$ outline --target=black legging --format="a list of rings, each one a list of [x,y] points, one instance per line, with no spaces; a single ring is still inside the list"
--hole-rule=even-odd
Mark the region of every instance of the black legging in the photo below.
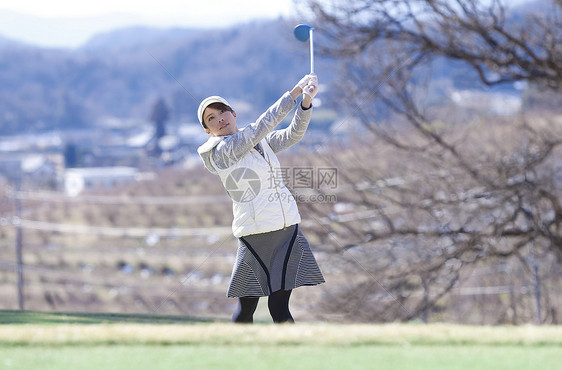
[[[275,323],[294,322],[293,318],[289,310],[289,300],[292,290],[280,290],[271,294],[268,299],[268,307],[272,318]],[[253,323],[253,315],[257,307],[259,301],[259,297],[241,297],[237,308],[232,318],[232,321],[238,323]]]

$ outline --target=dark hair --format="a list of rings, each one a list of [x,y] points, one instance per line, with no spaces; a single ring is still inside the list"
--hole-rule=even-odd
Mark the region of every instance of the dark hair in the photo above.
[[[211,108],[221,110],[225,110],[230,112],[234,112],[232,108],[229,106],[221,102],[216,102],[211,104],[210,104],[204,109]],[[202,117],[203,120],[202,125],[205,129],[209,129],[204,121],[204,118]]]

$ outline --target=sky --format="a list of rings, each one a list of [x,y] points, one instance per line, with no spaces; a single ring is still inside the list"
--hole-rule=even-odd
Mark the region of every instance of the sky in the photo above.
[[[282,16],[288,17],[297,13],[292,0],[277,0],[273,1],[257,0],[205,0],[201,1],[159,0],[148,1],[138,0],[91,0],[87,1],[59,0],[40,1],[36,0],[0,0],[0,35],[9,38],[45,47],[75,47],[85,43],[93,34],[129,26],[143,25],[157,27],[224,27],[256,19],[270,19]]]

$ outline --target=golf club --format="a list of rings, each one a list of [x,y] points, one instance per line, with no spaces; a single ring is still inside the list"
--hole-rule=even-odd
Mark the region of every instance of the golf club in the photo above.
[[[307,42],[305,41],[310,40],[310,73],[314,73],[314,60],[313,37],[313,27],[305,24],[300,24],[295,27],[294,32],[296,39],[302,42]]]

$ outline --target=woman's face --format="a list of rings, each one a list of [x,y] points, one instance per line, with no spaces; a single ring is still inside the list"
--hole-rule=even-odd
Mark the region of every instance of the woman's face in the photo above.
[[[208,134],[216,136],[222,136],[231,135],[238,132],[236,121],[236,113],[230,111],[226,109],[207,107],[203,114],[203,118],[205,123],[208,128],[205,130]]]

